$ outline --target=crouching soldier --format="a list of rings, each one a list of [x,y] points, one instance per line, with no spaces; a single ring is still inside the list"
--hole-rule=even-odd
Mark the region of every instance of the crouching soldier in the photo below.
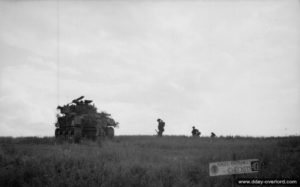
[[[216,136],[217,135],[213,132],[211,132],[211,138],[215,138]]]
[[[201,132],[193,126],[192,128],[193,128],[192,132],[192,136],[195,137],[199,137],[201,134]]]

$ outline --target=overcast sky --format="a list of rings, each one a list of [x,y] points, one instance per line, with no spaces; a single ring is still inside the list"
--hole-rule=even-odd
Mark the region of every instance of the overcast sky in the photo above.
[[[190,135],[191,127],[195,126],[205,135],[209,135],[212,131],[219,135],[282,136],[300,134],[300,2],[295,0],[283,1],[252,0],[174,1],[133,0],[117,1],[60,1],[59,3],[51,1],[0,1],[0,136],[53,136],[57,103],[63,105],[82,95],[89,99],[93,100],[99,111],[106,111],[112,114],[113,118],[121,124],[116,131],[116,135],[154,135],[157,127],[156,119],[161,118],[166,122],[165,135]]]

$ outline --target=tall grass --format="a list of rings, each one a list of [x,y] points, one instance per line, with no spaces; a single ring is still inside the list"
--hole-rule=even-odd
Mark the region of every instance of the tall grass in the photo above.
[[[300,137],[276,138],[225,137],[212,139],[208,138],[193,138],[181,136],[168,136],[160,138],[151,136],[120,136],[111,141],[105,141],[100,144],[96,142],[84,142],[80,144],[55,144],[54,138],[0,138],[0,186],[118,186],[132,187],[147,186],[163,187],[176,186],[231,186],[231,176],[209,177],[208,166],[210,162],[231,160],[234,153],[237,159],[248,159],[257,158],[264,163],[261,173],[238,175],[242,178],[255,177],[299,178],[300,170]]]

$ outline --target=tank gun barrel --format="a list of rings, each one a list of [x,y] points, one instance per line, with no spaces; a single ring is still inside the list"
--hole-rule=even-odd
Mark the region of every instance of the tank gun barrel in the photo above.
[[[76,99],[72,100],[72,103],[77,103],[82,99],[85,97],[83,96],[80,97]]]

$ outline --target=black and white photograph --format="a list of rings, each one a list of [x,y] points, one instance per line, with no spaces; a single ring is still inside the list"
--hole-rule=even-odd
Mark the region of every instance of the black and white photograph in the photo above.
[[[7,187],[146,187],[222,187],[255,186],[300,186],[300,0],[0,0],[0,186]]]

